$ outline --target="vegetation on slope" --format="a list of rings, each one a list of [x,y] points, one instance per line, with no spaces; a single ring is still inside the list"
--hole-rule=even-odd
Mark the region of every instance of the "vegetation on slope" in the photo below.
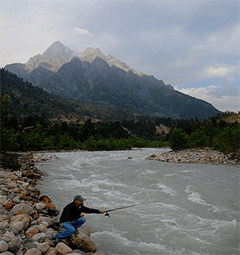
[[[39,88],[34,87],[16,76],[1,69],[1,117],[1,151],[53,150],[70,150],[74,149],[97,150],[129,149],[133,147],[152,147],[171,146],[172,149],[177,150],[185,148],[194,148],[211,147],[227,153],[232,152],[239,153],[239,114],[229,113],[219,114],[208,119],[194,119],[184,120],[152,117],[145,115],[139,115],[122,111],[111,111],[111,109],[95,107],[89,104],[84,105],[49,94]],[[163,125],[171,130],[169,133],[162,131],[161,133],[157,132],[160,125]]]
[[[60,123],[54,123],[37,116],[33,117],[19,118],[15,116],[9,116],[8,112],[10,101],[8,96],[4,94],[1,98],[1,151],[17,151],[40,150],[70,150],[74,149],[95,150],[105,150],[128,149],[135,147],[159,147],[169,145],[175,150],[186,148],[212,147],[226,153],[232,152],[239,153],[239,123],[229,123],[223,120],[226,115],[221,115],[205,120],[173,120],[166,118],[144,121],[134,121],[98,122],[94,123],[89,119],[83,124],[77,124],[64,122]],[[156,133],[156,126],[161,123],[168,125],[173,130],[169,134],[161,133],[163,134]]]

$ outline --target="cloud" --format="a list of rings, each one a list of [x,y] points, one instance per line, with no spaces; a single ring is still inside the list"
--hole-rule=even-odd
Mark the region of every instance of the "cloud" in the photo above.
[[[218,85],[209,85],[211,86],[197,88],[191,87],[193,88],[184,88],[180,89],[174,88],[177,90],[183,93],[211,103],[211,104],[219,110],[224,111],[228,110],[229,111],[237,112],[240,111],[240,98],[238,89],[231,88],[233,89],[232,93],[227,93],[229,92],[227,89],[220,91],[217,90],[223,86]]]
[[[225,77],[231,73],[233,73],[235,69],[235,67],[233,66],[227,66],[221,65],[223,66],[216,66],[218,67],[210,66],[205,68],[203,73],[205,77],[202,78],[224,77]]]
[[[164,45],[164,49],[163,57],[167,50],[169,59],[166,59],[164,67],[160,61],[158,67],[162,74],[167,78],[167,82],[177,86],[185,84],[186,85],[206,78],[221,77],[226,77],[231,78],[231,76],[239,74],[239,33],[240,27],[239,22],[221,27],[216,31],[210,32],[206,35],[199,36],[193,33],[190,33],[184,28],[176,30],[180,33],[175,33],[175,40],[172,40],[172,43],[169,42],[169,46]],[[168,38],[172,38],[170,31],[165,33],[165,42]],[[170,48],[171,52],[168,52]]]
[[[78,27],[74,27],[73,29],[74,33],[78,34],[79,35],[89,36],[93,36],[93,34],[92,34],[88,31],[85,29],[80,28]]]

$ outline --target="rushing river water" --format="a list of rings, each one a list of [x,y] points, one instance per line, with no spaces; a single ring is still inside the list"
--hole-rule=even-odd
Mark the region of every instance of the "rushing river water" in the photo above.
[[[43,194],[48,194],[60,212],[64,206],[73,200],[74,195],[79,194],[86,198],[85,206],[98,209],[105,210],[136,204],[136,206],[112,212],[110,218],[100,214],[85,214],[86,222],[82,228],[88,226],[95,230],[91,237],[97,247],[98,251],[105,251],[106,255],[123,254],[127,255],[142,254],[172,255],[183,254],[200,255],[211,254],[230,254],[239,255],[239,167],[231,165],[189,164],[166,163],[153,160],[147,160],[146,157],[154,153],[158,154],[166,151],[166,149],[147,148],[124,151],[76,152],[48,153],[43,155],[47,156],[55,154],[60,158],[36,164],[36,168],[48,174],[43,177],[43,185],[38,187]]]

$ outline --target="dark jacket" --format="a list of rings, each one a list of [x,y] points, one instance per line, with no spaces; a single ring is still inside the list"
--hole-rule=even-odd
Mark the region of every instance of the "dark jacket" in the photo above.
[[[73,202],[71,202],[64,208],[60,218],[60,221],[61,223],[69,221],[71,222],[79,218],[81,213],[100,213],[99,210],[95,209],[88,208],[83,205],[79,206],[75,205],[75,203]]]

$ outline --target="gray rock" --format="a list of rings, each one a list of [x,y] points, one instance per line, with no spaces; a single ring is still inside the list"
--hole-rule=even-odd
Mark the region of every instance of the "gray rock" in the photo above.
[[[12,223],[11,222],[10,228],[14,228],[18,230],[19,233],[24,227],[24,223],[21,221],[17,221]]]
[[[46,204],[44,203],[40,203],[42,202],[35,204],[36,209],[39,210],[43,210],[46,206]]]
[[[30,220],[30,217],[28,215],[24,214],[18,214],[20,215],[13,216],[11,219],[12,223],[15,222],[19,221],[23,222],[25,231],[27,228],[28,228]]]
[[[49,250],[50,246],[50,243],[46,242],[42,243],[37,243],[36,245],[39,250],[43,253],[45,253]]]
[[[45,241],[46,238],[47,240],[47,236],[46,233],[38,233],[32,236],[32,240],[37,242],[41,243]]]
[[[52,218],[43,216],[40,216],[37,220],[37,221],[39,224],[43,222],[47,222],[48,224],[48,226],[50,226],[54,225],[54,220]]]
[[[9,247],[7,242],[3,240],[1,240],[0,243],[0,252],[4,252],[8,250],[8,246]]]
[[[87,253],[88,252],[96,252],[96,247],[95,245],[89,236],[83,233],[79,232],[78,234],[72,234],[70,238],[70,242],[76,246],[79,249]]]
[[[51,239],[55,238],[56,234],[58,234],[58,232],[51,228],[48,228],[45,233],[46,233],[49,238]]]
[[[17,251],[20,247],[21,243],[21,239],[17,237],[13,238],[8,244],[9,246],[9,250],[12,252],[13,252]]]
[[[17,229],[13,228],[11,228],[11,232],[12,232],[16,235],[20,234],[19,233],[19,231]]]
[[[1,230],[5,229],[9,227],[9,223],[5,221],[1,222],[0,223],[0,230]]]
[[[14,253],[7,251],[2,253],[0,254],[2,255],[14,255]]]
[[[7,215],[9,212],[5,209],[3,205],[0,204],[0,214],[5,215]]]
[[[11,240],[11,238],[9,237],[4,236],[2,237],[1,238],[1,239],[7,242],[10,242]]]
[[[64,243],[62,242],[61,242],[57,244],[56,247],[57,252],[58,252],[64,255],[64,254],[68,254],[72,252],[72,249]]]
[[[37,248],[36,243],[34,242],[28,242],[25,244],[25,248],[28,250],[33,248]]]
[[[12,202],[17,203],[17,204],[21,202],[21,201],[18,197],[14,197],[12,200]]]
[[[29,229],[25,232],[26,236],[31,237],[38,233],[39,231],[39,226],[37,225],[35,225],[29,228],[27,228]]]
[[[33,211],[33,207],[29,204],[21,203],[16,205],[11,209],[11,213],[15,215],[16,214],[21,211],[24,212],[29,213]]]
[[[49,249],[45,254],[46,255],[57,255],[57,252],[55,248],[51,247]]]
[[[4,236],[10,238],[11,239],[15,238],[15,234],[9,231],[8,231],[4,233]]]
[[[29,249],[25,254],[26,255],[42,255],[42,253],[39,249],[35,248],[31,248],[33,249]]]
[[[46,225],[41,223],[40,225],[39,223],[39,231],[42,232],[46,232],[47,228],[47,226]]]

